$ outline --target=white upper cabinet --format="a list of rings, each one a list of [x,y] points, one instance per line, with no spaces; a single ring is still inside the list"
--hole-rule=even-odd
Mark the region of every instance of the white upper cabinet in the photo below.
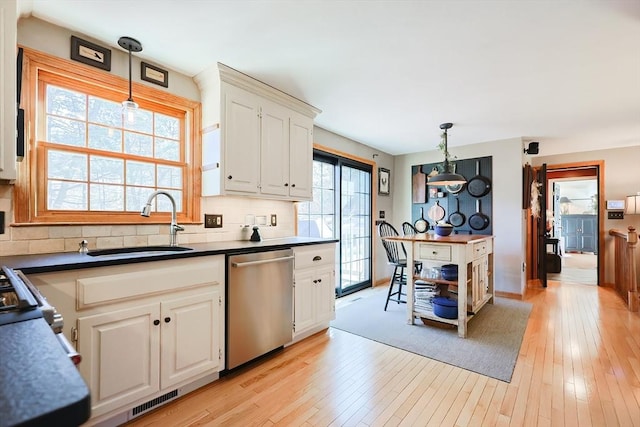
[[[320,111],[310,105],[219,63],[217,73],[210,71],[195,78],[203,93],[203,122],[205,126],[203,134],[203,196],[222,195],[237,195],[284,200],[311,200],[313,141],[313,119]],[[220,78],[217,83],[211,75]]]
[[[16,176],[16,54],[17,32],[17,0],[1,0],[0,5],[0,43],[0,88],[0,180],[14,180]]]

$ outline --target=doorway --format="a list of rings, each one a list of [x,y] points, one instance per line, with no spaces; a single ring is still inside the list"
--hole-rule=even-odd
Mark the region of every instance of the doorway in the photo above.
[[[372,165],[336,155],[318,151],[314,153],[313,168],[313,201],[298,203],[297,224],[297,234],[301,236],[331,238],[339,238],[336,265],[336,296],[340,297],[372,286],[372,236],[371,232],[372,216]]]
[[[531,267],[527,266],[527,278],[538,282],[544,286],[546,279],[590,285],[597,285],[604,283],[603,236],[603,227],[604,161],[599,161],[550,165],[542,164],[545,171],[544,180],[540,182],[544,199],[540,204],[545,206],[545,224],[546,230],[545,247],[540,249],[539,239],[532,238],[539,235],[539,224],[532,220],[528,226],[527,259],[533,260]]]
[[[548,180],[548,187],[552,202],[552,209],[553,227],[551,231],[551,237],[557,239],[557,251],[561,261],[558,271],[554,272],[548,271],[548,279],[565,282],[589,285],[598,285],[598,262],[597,258],[598,248],[598,229],[597,225],[598,207],[598,190],[596,169],[588,169],[587,172],[591,172],[594,176],[570,177],[569,171],[555,171]]]

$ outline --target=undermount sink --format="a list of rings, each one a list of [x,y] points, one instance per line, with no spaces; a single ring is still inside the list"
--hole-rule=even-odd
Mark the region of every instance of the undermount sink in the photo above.
[[[192,248],[179,246],[171,246],[168,245],[164,246],[151,246],[129,247],[116,248],[92,250],[86,253],[90,256],[99,256],[119,254],[137,253],[146,252],[144,253],[161,252],[180,252],[193,250]]]

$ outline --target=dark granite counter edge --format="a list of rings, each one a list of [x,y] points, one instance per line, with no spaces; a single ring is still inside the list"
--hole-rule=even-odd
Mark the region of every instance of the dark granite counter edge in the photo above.
[[[72,252],[28,255],[6,256],[0,257],[0,265],[5,265],[12,268],[21,270],[26,274],[31,274],[61,271],[147,262],[225,254],[232,254],[256,252],[268,250],[276,250],[285,248],[338,242],[338,239],[325,239],[296,237],[286,238],[268,239],[260,242],[238,241],[229,241],[187,244],[181,245],[194,249],[190,251],[146,253],[142,252],[94,257],[89,255]]]
[[[44,319],[40,318],[0,326],[0,339],[4,344],[0,349],[0,359],[4,363],[0,374],[0,426],[31,426],[56,425],[75,426],[83,423],[90,418],[90,393],[78,371],[66,354],[49,326]]]

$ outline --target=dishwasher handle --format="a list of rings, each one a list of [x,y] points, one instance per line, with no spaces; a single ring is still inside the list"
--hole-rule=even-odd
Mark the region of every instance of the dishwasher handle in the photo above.
[[[287,257],[282,257],[262,260],[242,262],[232,262],[230,266],[238,268],[250,266],[270,263],[281,262],[290,260],[294,259],[294,256],[285,256]]]

